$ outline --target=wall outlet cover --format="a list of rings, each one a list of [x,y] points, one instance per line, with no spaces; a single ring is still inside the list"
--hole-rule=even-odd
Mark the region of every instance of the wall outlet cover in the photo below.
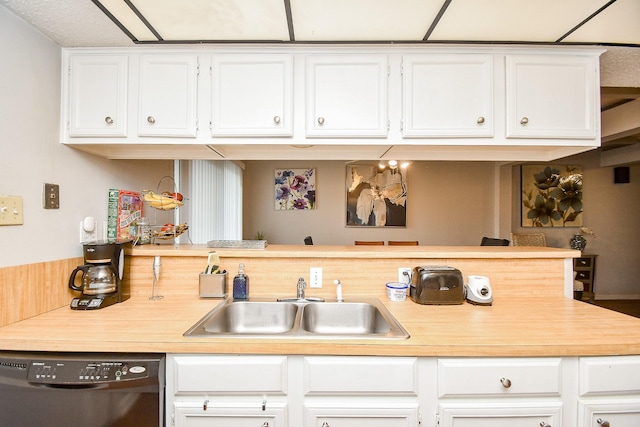
[[[313,288],[322,288],[322,268],[318,267],[311,267],[310,270],[310,287]]]
[[[398,269],[398,282],[403,283],[409,284],[411,280],[412,270],[411,268],[405,268],[401,267],[399,268]]]

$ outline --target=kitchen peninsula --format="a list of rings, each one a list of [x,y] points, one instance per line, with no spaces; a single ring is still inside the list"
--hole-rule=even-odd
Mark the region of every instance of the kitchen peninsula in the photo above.
[[[566,249],[519,247],[441,247],[269,246],[265,249],[216,249],[223,267],[232,278],[241,262],[250,278],[250,297],[295,297],[297,277],[308,277],[310,266],[323,268],[323,288],[307,288],[307,295],[335,299],[334,278],[342,281],[345,301],[363,296],[379,298],[410,335],[409,339],[337,339],[186,337],[182,335],[222,300],[198,297],[198,276],[204,269],[210,249],[205,246],[148,245],[131,249],[128,257],[132,299],[97,311],[74,311],[65,306],[0,328],[0,349],[75,352],[143,352],[166,353],[166,420],[177,427],[229,419],[264,426],[431,426],[456,427],[460,421],[476,426],[509,426],[521,421],[528,425],[579,427],[595,426],[598,419],[629,427],[640,414],[640,320],[564,296],[572,281],[571,262],[580,252]],[[460,269],[464,274],[489,276],[494,294],[493,305],[420,305],[409,300],[394,303],[386,298],[385,283],[397,279],[397,268],[419,265],[449,265]],[[164,298],[150,301],[153,259],[158,256],[163,260],[157,293]]]

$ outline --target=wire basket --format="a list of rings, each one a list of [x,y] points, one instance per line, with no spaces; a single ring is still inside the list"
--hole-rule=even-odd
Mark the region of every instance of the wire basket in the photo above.
[[[175,182],[171,176],[164,176],[159,181],[155,192],[151,190],[143,190],[142,192],[144,200],[152,207],[159,210],[165,211],[174,210],[184,205],[182,196],[178,191],[176,187]],[[173,189],[173,191],[161,191],[160,188],[164,179],[171,180]]]
[[[185,233],[188,229],[188,225],[186,223],[178,225],[168,224],[162,226],[151,226],[151,235],[152,239],[168,240],[173,239]]]

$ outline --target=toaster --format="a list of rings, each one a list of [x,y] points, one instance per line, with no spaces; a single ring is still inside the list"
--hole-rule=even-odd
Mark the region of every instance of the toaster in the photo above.
[[[420,304],[445,305],[462,304],[465,300],[465,290],[462,273],[456,268],[445,266],[420,266],[414,268],[411,280],[409,291],[410,298],[415,302]]]

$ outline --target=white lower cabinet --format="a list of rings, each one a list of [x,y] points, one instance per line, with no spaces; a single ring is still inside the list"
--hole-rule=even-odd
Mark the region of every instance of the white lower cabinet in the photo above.
[[[619,357],[585,357],[580,359],[580,392],[578,426],[583,427],[635,427],[640,426],[640,356],[621,356]]]
[[[169,354],[167,358],[166,397],[166,425],[180,427],[486,427],[640,427],[640,356],[593,357],[481,358],[392,357],[378,356],[223,355]]]
[[[413,427],[419,425],[419,415],[418,404],[408,405],[400,405],[383,401],[378,402],[374,399],[370,399],[368,404],[349,402],[349,399],[342,399],[342,402],[327,402],[327,406],[313,406],[305,407],[305,415],[304,426],[313,427]]]
[[[286,405],[279,404],[275,406],[271,404],[263,410],[260,406],[251,405],[248,403],[244,405],[217,404],[209,400],[206,407],[195,402],[178,402],[174,404],[173,411],[172,425],[178,427],[283,427],[287,425],[286,419],[287,411]]]

